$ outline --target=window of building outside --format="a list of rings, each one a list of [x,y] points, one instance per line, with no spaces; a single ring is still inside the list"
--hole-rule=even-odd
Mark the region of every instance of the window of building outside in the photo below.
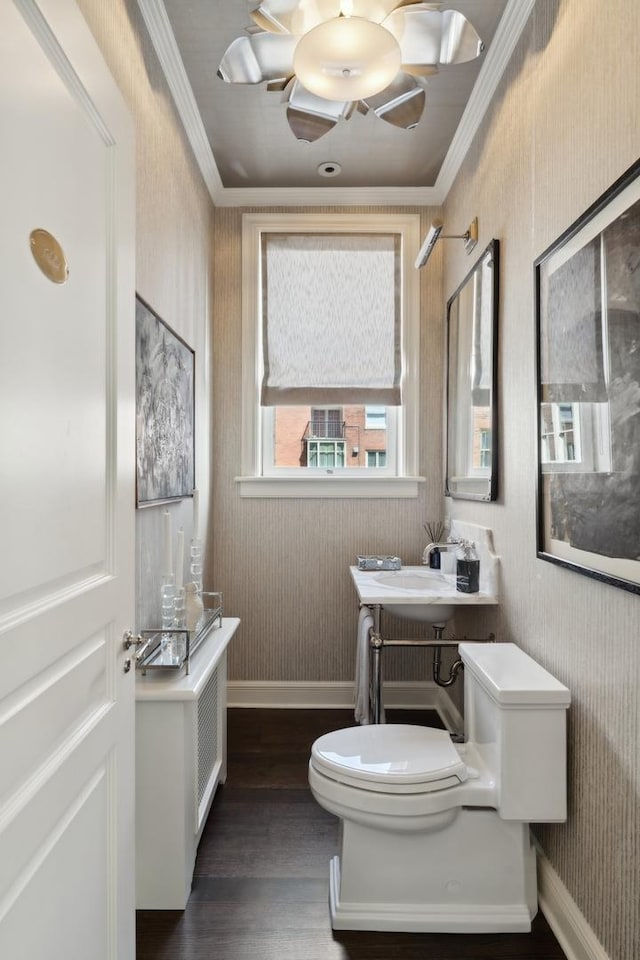
[[[311,418],[308,424],[308,429],[311,437],[342,438],[343,433],[342,412],[341,408],[311,408]]]
[[[543,403],[541,408],[542,422],[542,462],[565,463],[579,460],[579,418],[578,413],[579,405],[571,403]]]
[[[375,415],[370,417],[371,407],[359,405],[347,405],[339,408],[326,408],[295,406],[275,407],[273,415],[273,463],[276,468],[343,468],[351,470],[359,468],[386,467],[386,455],[387,437],[385,408],[375,408]]]
[[[345,467],[345,444],[343,441],[327,440],[323,441],[319,440],[310,440],[307,445],[306,456],[307,466],[312,468],[317,467],[330,468]]]
[[[382,467],[385,466],[386,456],[386,450],[367,450],[366,454],[367,458],[367,467],[372,468]]]
[[[479,463],[479,468],[490,468],[491,464],[491,430],[484,428],[479,430],[480,436]]]
[[[418,360],[419,350],[419,307],[418,274],[413,264],[420,241],[418,216],[384,216],[248,214],[243,217],[243,463],[240,492],[244,496],[416,496]],[[385,336],[388,365],[396,380],[381,388],[384,396],[394,390],[400,402],[376,403],[376,377]],[[304,363],[310,362],[309,380],[315,377],[329,353],[331,357],[320,382],[305,392]],[[277,337],[271,342],[272,326],[284,314],[284,334],[279,336],[290,356],[279,357]],[[375,326],[379,302],[388,303],[389,335]],[[350,375],[357,370],[355,383],[335,386],[330,379],[344,370]],[[309,259],[312,279],[297,288],[290,278],[304,274]],[[337,323],[328,345],[322,343],[326,299],[326,324]],[[296,350],[302,356],[302,373],[288,381],[289,365],[297,370]],[[304,303],[305,290],[315,286],[314,303]],[[281,258],[284,265],[279,291],[277,269]],[[355,325],[341,342],[341,331],[350,323]],[[309,402],[291,402],[310,393]],[[353,312],[362,309],[362,318],[354,321]],[[371,291],[362,276],[371,277]],[[349,312],[346,318],[339,317],[341,308]],[[319,320],[313,324],[319,302]]]
[[[543,402],[540,406],[540,426],[541,468],[544,473],[598,473],[611,472],[613,465],[611,433],[611,415],[609,402]]]
[[[366,407],[365,414],[365,427],[368,429],[386,429],[386,408],[382,406],[373,406],[371,405]]]

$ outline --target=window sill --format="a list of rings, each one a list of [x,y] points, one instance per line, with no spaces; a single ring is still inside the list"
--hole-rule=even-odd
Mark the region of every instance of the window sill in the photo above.
[[[308,477],[280,477],[242,476],[235,478],[239,486],[240,496],[244,498],[344,498],[379,499],[388,498],[409,499],[418,497],[419,485],[425,481],[425,477],[361,477],[351,478],[342,476]]]

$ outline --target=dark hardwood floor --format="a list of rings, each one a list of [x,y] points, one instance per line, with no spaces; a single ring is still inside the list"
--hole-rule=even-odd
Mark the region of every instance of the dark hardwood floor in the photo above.
[[[338,822],[315,803],[307,786],[307,764],[312,741],[324,732],[352,724],[352,712],[336,710],[230,710],[228,720],[228,780],[217,792],[199,847],[192,892],[186,911],[138,911],[136,960],[406,960],[566,960],[542,914],[537,914],[531,934],[456,935],[331,931],[328,907],[328,873],[330,857],[337,851]],[[434,717],[402,711],[387,711],[387,722],[433,722]]]

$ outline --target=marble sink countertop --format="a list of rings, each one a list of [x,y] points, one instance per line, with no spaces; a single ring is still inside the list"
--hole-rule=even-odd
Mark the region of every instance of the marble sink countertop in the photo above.
[[[386,606],[396,604],[438,604],[475,605],[498,604],[497,594],[481,591],[472,594],[456,591],[456,574],[445,574],[424,566],[404,566],[398,571],[363,571],[352,565],[350,572],[361,603]]]
[[[494,553],[492,531],[488,528],[469,523],[453,520],[451,524],[450,536],[455,539],[470,540],[474,542],[477,555],[480,561],[480,592],[469,594],[457,591],[455,573],[447,573],[429,568],[425,565],[403,565],[400,571],[363,571],[354,566],[349,569],[361,603],[388,606],[395,604],[427,604],[486,605],[499,603],[499,557]]]

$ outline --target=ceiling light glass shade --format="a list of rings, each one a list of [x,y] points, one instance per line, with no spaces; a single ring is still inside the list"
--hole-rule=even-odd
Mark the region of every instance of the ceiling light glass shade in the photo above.
[[[400,70],[402,58],[400,48],[394,36],[382,26],[359,17],[340,17],[322,23],[300,38],[294,54],[294,71],[301,84],[316,95],[330,100],[353,101],[376,94],[386,88]]]

